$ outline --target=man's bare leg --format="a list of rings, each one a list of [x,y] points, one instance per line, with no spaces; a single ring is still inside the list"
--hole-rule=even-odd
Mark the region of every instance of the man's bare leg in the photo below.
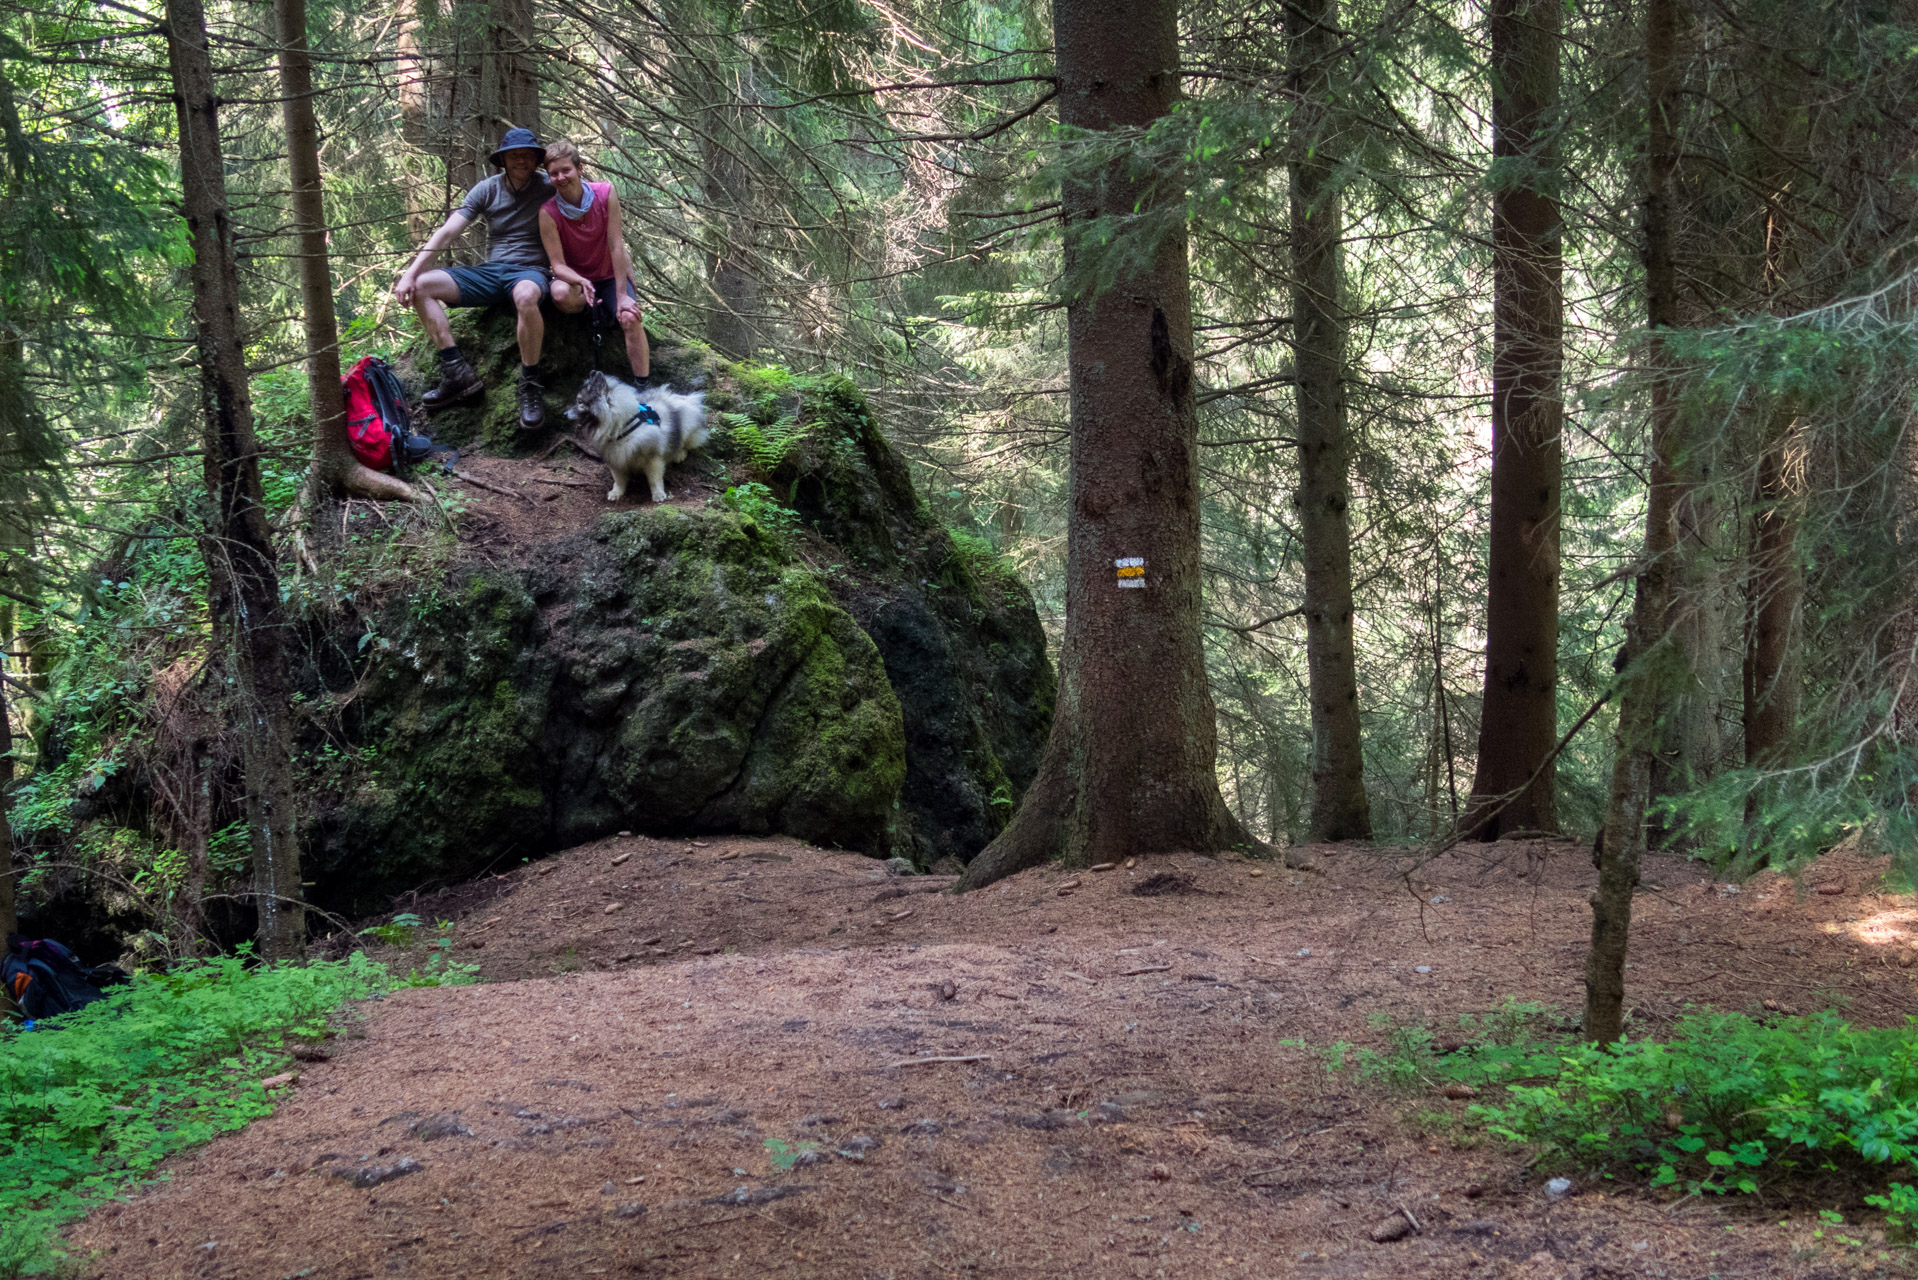
[[[519,426],[521,430],[535,430],[543,426],[545,417],[543,394],[538,368],[543,346],[543,317],[540,310],[540,302],[545,290],[530,280],[523,279],[515,282],[512,295],[517,314],[517,335],[522,364],[519,391]]]
[[[456,345],[450,330],[450,323],[446,308],[448,303],[457,303],[460,297],[458,286],[445,270],[434,270],[422,274],[419,278],[413,300],[413,307],[437,350],[443,350]]]
[[[539,306],[544,290],[529,280],[522,279],[515,283],[512,295],[517,314],[517,336],[522,365],[531,368],[539,364],[543,346],[543,318]]]
[[[478,373],[459,351],[451,332],[446,308],[449,303],[458,304],[460,292],[452,277],[442,269],[422,273],[418,280],[412,306],[441,357],[441,382],[422,396],[422,404],[430,410],[460,402],[485,390]]]

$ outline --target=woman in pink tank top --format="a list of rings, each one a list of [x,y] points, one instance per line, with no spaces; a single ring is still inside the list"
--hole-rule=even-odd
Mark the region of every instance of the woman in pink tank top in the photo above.
[[[632,275],[631,258],[624,244],[620,205],[610,183],[585,182],[575,144],[562,140],[546,147],[546,169],[557,195],[540,207],[539,229],[553,274],[551,297],[562,312],[575,313],[593,307],[597,318],[609,325],[615,323],[623,330],[633,375],[642,381],[650,374],[650,353]]]

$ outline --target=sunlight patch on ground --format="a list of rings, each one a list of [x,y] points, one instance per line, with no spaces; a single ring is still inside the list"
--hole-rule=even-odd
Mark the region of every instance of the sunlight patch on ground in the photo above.
[[[1846,931],[1860,942],[1875,946],[1894,946],[1908,944],[1918,935],[1918,909],[1908,908],[1879,912],[1841,926],[1826,926],[1831,932]]]

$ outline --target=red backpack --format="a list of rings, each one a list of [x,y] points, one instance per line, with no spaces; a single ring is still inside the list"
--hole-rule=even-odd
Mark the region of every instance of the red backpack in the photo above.
[[[396,460],[414,461],[425,453],[426,440],[409,435],[410,420],[406,407],[403,389],[387,363],[376,356],[362,357],[343,380],[348,436],[354,455],[364,466],[376,471],[393,471]]]

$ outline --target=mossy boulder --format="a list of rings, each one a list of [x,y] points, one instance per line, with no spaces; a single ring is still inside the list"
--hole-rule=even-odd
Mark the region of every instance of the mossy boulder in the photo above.
[[[874,640],[902,706],[909,764],[900,802],[909,820],[899,834],[900,849],[925,866],[947,856],[967,860],[1001,831],[1036,772],[1054,708],[1056,684],[1042,629],[1026,586],[982,542],[949,532],[935,520],[915,489],[907,466],[885,438],[862,392],[843,376],[803,377],[777,367],[736,367],[708,399],[729,427],[719,447],[737,464],[760,474],[797,521],[844,559],[830,580],[835,595]]]
[[[359,785],[330,804],[308,856],[330,899],[358,908],[398,886],[467,876],[503,859],[535,855],[627,828],[663,833],[772,832],[878,853],[885,850],[906,762],[900,709],[875,646],[809,569],[791,562],[777,539],[731,512],[667,507],[605,515],[590,532],[539,547],[520,566],[463,569],[443,589],[391,600],[376,624],[381,656],[350,703],[349,733],[373,749],[374,763]]]
[[[377,658],[373,675],[318,655],[344,649],[340,635],[309,643],[308,691],[346,706],[341,732],[372,762],[322,800],[311,855],[323,901],[360,907],[387,893],[465,875],[625,829],[656,833],[773,832],[918,862],[970,858],[1000,831],[1035,773],[1053,710],[1054,679],[1041,626],[1026,588],[978,542],[949,534],[931,515],[856,386],[843,378],[724,363],[703,347],[654,343],[653,380],[705,389],[716,432],[699,466],[710,502],[605,514],[590,530],[457,558],[449,575],[389,592],[364,631]],[[489,453],[524,453],[550,443],[551,431],[522,438],[509,412],[516,361],[511,313],[467,313],[458,330],[493,385],[487,402],[438,414],[431,430],[440,441],[482,443]],[[592,367],[628,374],[617,333],[596,352],[579,317],[554,317],[544,362],[549,413],[556,418]]]

